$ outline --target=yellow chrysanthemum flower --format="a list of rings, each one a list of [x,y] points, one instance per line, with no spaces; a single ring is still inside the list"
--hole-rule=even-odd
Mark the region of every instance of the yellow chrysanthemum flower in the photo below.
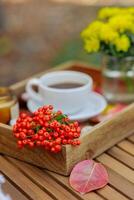
[[[117,8],[113,7],[109,8],[111,7],[105,7],[101,9],[98,14],[98,18],[101,19],[105,19],[113,16],[117,14],[121,11],[121,8]]]
[[[130,13],[134,15],[134,7],[129,7],[128,9],[127,7],[128,13]]]
[[[122,32],[120,33],[127,31],[132,31],[132,27],[134,30],[133,26],[134,28],[134,16],[133,16],[129,14],[127,15],[123,15],[125,16],[119,15],[115,16],[109,19],[109,25],[114,29],[117,31]]]
[[[83,39],[88,39],[92,37],[98,37],[99,31],[101,27],[103,24],[104,23],[99,21],[95,21],[91,23],[87,28],[82,31],[81,36]]]
[[[107,7],[103,8],[99,11],[98,16],[98,18],[103,20],[106,19],[113,17],[113,16],[122,15],[122,16],[126,14],[134,14],[134,7],[125,8],[111,7]]]
[[[128,51],[130,46],[133,45],[131,39],[133,37],[134,31],[134,7],[125,8],[111,7],[106,7],[101,9],[98,16],[98,20],[95,21],[90,24],[87,28],[82,31],[81,36],[84,41],[85,45],[85,50],[89,53],[96,52],[100,50],[101,48],[101,44],[105,44],[103,47],[105,48],[101,51],[108,52],[112,52],[111,48],[111,44],[115,45],[116,49],[117,52],[124,51],[122,52],[127,52]]]
[[[105,42],[107,43],[112,42],[117,38],[119,37],[119,36],[118,32],[117,32],[112,29],[113,28],[108,25],[110,24],[104,24],[101,28],[99,34],[100,32],[100,39]]]
[[[99,40],[95,39],[96,38],[92,38],[88,40],[85,40],[84,44],[84,48],[88,53],[97,52],[98,51],[100,47],[100,43]]]
[[[125,35],[122,35],[122,36],[116,39],[114,43],[117,51],[120,51],[127,52],[130,46],[130,42],[129,38]]]

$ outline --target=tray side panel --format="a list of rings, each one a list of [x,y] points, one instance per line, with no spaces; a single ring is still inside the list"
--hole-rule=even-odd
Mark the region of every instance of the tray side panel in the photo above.
[[[88,132],[83,133],[80,140],[81,140],[81,145],[74,150],[72,146],[67,146],[67,168],[68,174],[69,174],[73,166],[80,161],[85,159],[89,159],[94,158],[102,153],[120,141],[134,132],[134,102],[132,105],[128,106],[128,108],[121,112],[111,119],[97,125],[87,133]]]
[[[43,168],[50,169],[48,170],[54,171],[61,174],[66,174],[66,150],[64,147],[61,153],[55,154],[47,152],[47,151],[40,148],[31,149],[27,148],[26,147],[22,149],[18,149],[16,142],[16,139],[13,137],[12,132],[12,128],[6,125],[0,124],[0,153],[6,155],[7,155],[32,164],[40,167]]]

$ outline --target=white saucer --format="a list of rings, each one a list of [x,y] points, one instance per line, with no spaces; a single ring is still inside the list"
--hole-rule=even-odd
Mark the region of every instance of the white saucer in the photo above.
[[[77,113],[70,115],[68,115],[71,120],[85,121],[92,117],[96,116],[102,112],[105,108],[107,104],[107,103],[104,97],[101,95],[95,92],[91,92],[90,94],[89,92],[89,100],[88,100],[86,105],[84,105],[83,109]],[[38,108],[42,106],[38,103],[30,99],[29,99],[27,103],[27,106],[30,112],[33,112],[37,110]]]

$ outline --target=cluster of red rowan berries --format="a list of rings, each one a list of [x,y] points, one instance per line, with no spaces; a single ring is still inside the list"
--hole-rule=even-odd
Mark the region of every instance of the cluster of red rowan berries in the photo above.
[[[69,118],[60,111],[54,112],[53,110],[53,106],[49,105],[50,106],[44,106],[40,108],[31,115],[26,113],[21,113],[16,123],[13,128],[13,132],[14,136],[18,139],[18,148],[22,148],[26,145],[32,148],[40,146],[47,150],[51,152],[57,153],[61,151],[62,147],[62,145],[70,144],[75,146],[80,144],[80,141],[76,138],[79,138],[81,130],[79,125],[77,121],[73,122],[71,122]]]

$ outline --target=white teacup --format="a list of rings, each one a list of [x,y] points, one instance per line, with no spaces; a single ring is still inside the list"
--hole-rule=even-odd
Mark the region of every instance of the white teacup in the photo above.
[[[93,82],[91,77],[86,74],[80,72],[72,71],[58,71],[56,72],[51,72],[44,75],[38,79],[35,78],[30,80],[27,84],[26,89],[27,92],[30,98],[36,101],[40,102],[41,105],[50,105],[50,104],[54,106],[55,110],[59,110],[60,109],[66,114],[73,114],[81,110],[87,102],[89,97],[89,93],[92,89]],[[33,85],[34,86],[38,87],[38,92],[37,92],[33,89]]]

